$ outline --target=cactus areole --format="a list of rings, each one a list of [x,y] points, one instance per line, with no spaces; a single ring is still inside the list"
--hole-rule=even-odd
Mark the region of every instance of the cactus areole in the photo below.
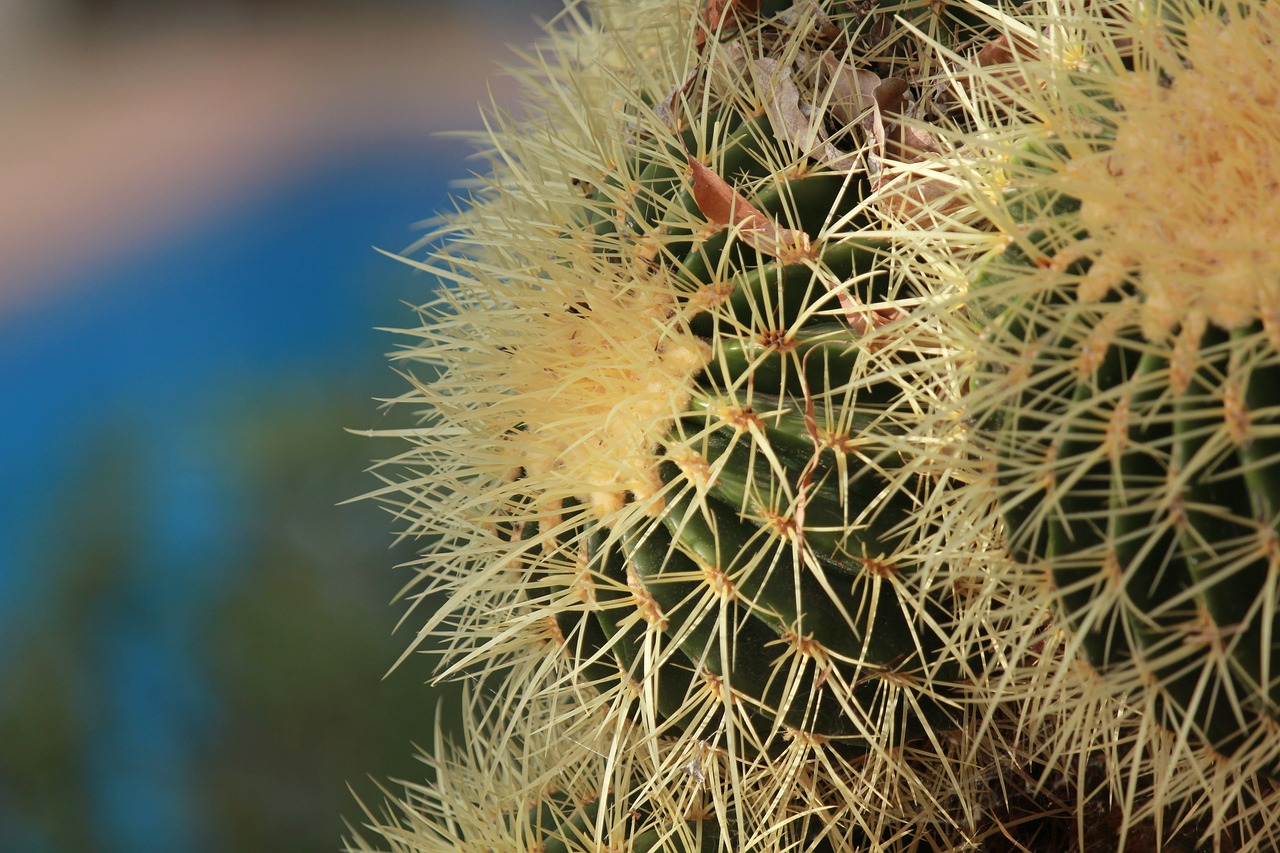
[[[1272,774],[1280,772],[1280,327],[1280,59],[1280,17],[1274,5],[1259,5],[1250,13],[1192,15],[1183,33],[1128,70],[1076,81],[1099,96],[1078,113],[1087,132],[1027,144],[1009,166],[1019,188],[1009,191],[1010,244],[986,264],[972,295],[996,345],[978,371],[990,412],[1011,545],[1020,560],[1049,569],[1064,614],[1090,661],[1110,678],[1130,679],[1135,695],[1148,695],[1148,710],[1170,730]]]

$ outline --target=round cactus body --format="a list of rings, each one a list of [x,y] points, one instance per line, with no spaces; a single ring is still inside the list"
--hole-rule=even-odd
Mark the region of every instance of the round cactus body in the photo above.
[[[1257,772],[1280,773],[1280,322],[1280,211],[1274,190],[1280,189],[1280,128],[1275,111],[1277,59],[1271,45],[1280,32],[1275,8],[1261,4],[1247,12],[1182,8],[1163,22],[1173,34],[1163,52],[1118,54],[1106,73],[1079,73],[1072,85],[1090,99],[1075,102],[1076,131],[1022,144],[1005,166],[1013,179],[1001,206],[1008,244],[981,264],[970,298],[991,347],[979,351],[973,395],[995,461],[1010,544],[1016,559],[1049,572],[1063,620],[1092,664],[1140,700],[1156,720],[1193,747],[1206,745]],[[1257,147],[1237,150],[1236,133]]]
[[[624,451],[600,425],[564,444],[551,464],[512,459],[519,502],[509,509],[503,539],[525,544],[526,593],[553,612],[559,637],[603,690],[621,680],[637,682],[648,707],[635,713],[742,752],[775,751],[795,738],[861,749],[959,728],[955,689],[972,679],[978,665],[973,628],[957,629],[958,605],[948,580],[921,570],[920,549],[946,488],[902,463],[927,452],[909,428],[948,389],[921,386],[919,365],[939,352],[905,308],[916,294],[892,288],[882,260],[865,237],[870,180],[857,149],[866,138],[853,119],[878,108],[869,88],[901,65],[891,48],[855,67],[850,57],[875,54],[874,16],[801,4],[782,16],[740,11],[720,22],[720,36],[703,44],[701,61],[661,103],[660,122],[634,126],[624,159],[602,180],[593,177],[577,218],[587,233],[567,235],[590,251],[593,262],[647,288],[631,309],[611,316],[599,303],[628,298],[607,281],[563,305],[556,326],[583,341],[590,335],[647,335],[653,363],[679,367],[668,373],[627,367],[654,405],[612,402],[602,420],[637,418]],[[609,476],[548,490],[546,472],[598,469]],[[614,366],[603,360],[577,368],[580,378],[553,377],[559,392],[569,382],[595,383]],[[538,424],[525,417],[512,443],[553,433],[555,417]],[[512,344],[508,359],[534,362],[524,348]]]

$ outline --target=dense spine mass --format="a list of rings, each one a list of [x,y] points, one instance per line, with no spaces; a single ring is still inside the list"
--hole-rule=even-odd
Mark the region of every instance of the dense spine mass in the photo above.
[[[924,571],[918,550],[931,524],[922,508],[946,503],[945,486],[902,463],[923,453],[911,425],[948,390],[924,381],[920,366],[941,352],[902,307],[921,295],[895,286],[868,237],[871,183],[859,149],[868,136],[851,118],[896,119],[884,86],[900,95],[907,61],[888,34],[888,16],[805,5],[747,12],[744,5],[716,20],[697,63],[656,109],[661,124],[636,123],[619,169],[591,182],[576,219],[587,232],[570,231],[601,266],[653,287],[655,311],[636,320],[662,327],[652,346],[661,362],[677,351],[695,368],[670,377],[642,376],[640,393],[660,395],[667,407],[645,411],[644,441],[602,463],[631,466],[608,493],[569,483],[561,494],[549,491],[542,477],[546,468],[593,469],[578,458],[611,446],[609,437],[567,443],[551,466],[516,463],[514,486],[523,491],[502,526],[503,538],[522,547],[531,601],[550,604],[559,638],[605,693],[621,682],[636,681],[645,707],[632,713],[735,751],[777,753],[798,735],[819,747],[864,751],[961,728],[957,689],[978,677],[977,631],[958,627],[960,604],[936,560]],[[616,297],[603,292],[562,306],[574,321],[599,326],[598,303]],[[962,18],[923,16],[950,41],[969,31]],[[601,418],[626,418],[641,406],[621,400]],[[555,425],[525,421],[520,435],[551,434]],[[508,358],[528,358],[517,344]]]
[[[988,321],[991,348],[978,353],[978,383],[998,436],[995,450],[1012,547],[1018,560],[1049,569],[1066,618],[1092,664],[1150,694],[1154,718],[1190,739],[1274,774],[1280,769],[1280,554],[1280,358],[1274,318],[1262,314],[1280,292],[1272,231],[1259,246],[1231,222],[1244,211],[1223,211],[1214,199],[1191,195],[1153,189],[1153,180],[1194,181],[1195,167],[1182,174],[1149,174],[1152,140],[1173,135],[1182,148],[1221,138],[1195,126],[1198,99],[1241,83],[1221,80],[1223,40],[1270,41],[1274,14],[1268,9],[1228,24],[1192,14],[1181,52],[1155,58],[1156,67],[1120,72],[1123,80],[1093,105],[1091,134],[1068,143],[1029,143],[1011,164],[1025,188],[1010,192],[1007,208],[1018,239],[982,266],[971,302]],[[1143,75],[1163,75],[1168,82],[1152,96],[1136,91]],[[1220,167],[1212,193],[1223,193],[1229,172]],[[1194,227],[1220,230],[1218,245]],[[1137,207],[1149,198],[1170,210]]]
[[[445,644],[442,675],[479,681],[472,710],[493,738],[467,760],[460,793],[440,783],[381,833],[410,850],[450,848],[851,850],[1076,849],[1198,841],[1266,850],[1279,834],[1268,773],[1276,767],[1277,481],[1280,450],[1277,266],[1259,249],[1260,297],[1231,289],[1234,313],[1219,314],[1118,230],[1151,180],[1141,156],[1121,157],[1143,86],[1104,85],[1095,65],[1159,91],[1181,92],[1186,62],[1188,9],[1158,19],[1178,37],[1143,43],[1145,5],[1116,0],[1000,6],[950,2],[602,2],[569,5],[568,24],[527,82],[538,111],[521,124],[494,118],[491,179],[443,233],[452,242],[422,266],[445,281],[403,356],[423,421],[405,434],[414,446],[382,469],[385,498],[415,534],[430,538],[407,596],[448,591],[449,604],[424,618],[419,642]],[[1188,755],[1201,747],[1234,760],[1220,795]],[[1073,664],[1080,650],[1118,690],[1101,689]],[[1134,186],[1095,200],[1066,186],[1114,187],[1128,173]],[[512,763],[521,771],[496,802],[486,787]],[[1158,93],[1150,113],[1180,114]]]

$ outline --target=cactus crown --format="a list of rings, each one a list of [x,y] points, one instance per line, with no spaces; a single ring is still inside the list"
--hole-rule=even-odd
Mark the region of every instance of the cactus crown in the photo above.
[[[1115,137],[1096,155],[1071,159],[1056,182],[1062,193],[1080,200],[1080,222],[1090,235],[1078,249],[1094,261],[1078,288],[1081,300],[1100,300],[1120,284],[1130,283],[1138,294],[1140,323],[1148,338],[1157,340],[1174,329],[1203,330],[1206,321],[1231,330],[1265,317],[1272,328],[1280,317],[1280,177],[1272,166],[1280,158],[1280,14],[1272,5],[1261,5],[1247,14],[1229,8],[1223,17],[1202,14],[1188,20],[1176,43],[1155,40],[1150,65],[1116,77],[1105,96],[1122,105],[1107,133]]]

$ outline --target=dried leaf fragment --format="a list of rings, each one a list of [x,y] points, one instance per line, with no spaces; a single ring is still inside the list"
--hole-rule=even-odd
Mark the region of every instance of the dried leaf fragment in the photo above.
[[[840,304],[842,317],[850,328],[857,334],[862,335],[907,317],[907,312],[900,308],[893,306],[871,308],[845,286],[828,289],[833,292]]]
[[[679,130],[683,125],[682,117],[684,113],[685,99],[688,93],[699,74],[699,69],[695,68],[689,72],[681,83],[674,87],[670,93],[654,108],[655,114],[664,125],[672,130]]]
[[[718,34],[741,25],[737,15],[754,15],[758,10],[759,0],[707,0],[703,15],[703,27],[699,28],[696,44],[699,51],[704,47],[710,34]],[[733,21],[725,20],[732,17]]]
[[[1005,34],[982,46],[975,58],[976,65],[984,70],[981,74],[969,73],[957,75],[954,79],[955,85],[971,89],[979,79],[987,97],[994,97],[999,103],[1010,104],[1014,102],[1011,93],[1028,89],[1031,84],[1024,74],[1025,64],[1039,56],[1039,50],[1034,43],[1023,37],[1018,37],[1012,40]]]
[[[995,40],[990,42],[980,49],[976,57],[977,64],[981,67],[987,67],[992,65],[1010,63],[1014,58],[1015,54],[1006,35],[1002,35]]]
[[[845,158],[845,154],[827,141],[820,114],[816,116],[806,113],[790,68],[771,58],[761,58],[753,61],[750,67],[758,91],[765,95],[765,109],[775,135],[793,145],[803,154],[828,164],[835,163]]]
[[[874,105],[873,92],[880,83],[880,77],[869,70],[855,68],[852,64],[841,61],[829,50],[815,63],[811,61],[802,73],[816,74],[818,88],[828,90],[816,99],[826,103],[828,112],[842,124],[849,125],[861,120]]]
[[[941,150],[931,134],[911,126],[905,119],[910,107],[907,82],[899,78],[887,78],[874,90],[873,94],[882,124],[883,137],[876,140],[884,157],[903,162],[915,162]]]
[[[753,205],[722,178],[691,155],[687,155],[687,161],[692,172],[694,200],[702,214],[717,225],[739,229],[741,238],[750,246],[785,263],[797,263],[817,258],[809,235],[802,230],[782,228],[768,216]]]
[[[936,212],[948,213],[957,206],[955,181],[944,178],[927,164],[943,152],[932,134],[911,125],[908,119],[911,108],[907,82],[899,78],[880,79],[874,75],[859,78],[862,98],[869,97],[872,103],[869,111],[864,114],[861,122],[873,144],[867,158],[867,170],[879,207],[913,219],[932,216]]]

